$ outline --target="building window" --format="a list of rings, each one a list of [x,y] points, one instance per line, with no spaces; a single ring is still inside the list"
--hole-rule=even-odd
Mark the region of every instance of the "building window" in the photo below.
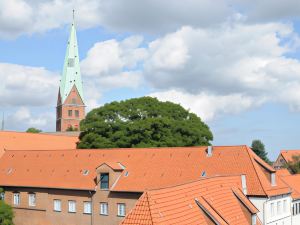
[[[281,206],[281,201],[278,201],[277,204],[277,215],[280,215],[282,213]]]
[[[14,205],[20,205],[20,193],[14,193],[13,196],[13,201]]]
[[[118,203],[117,206],[118,212],[118,216],[123,217],[124,217],[126,213],[125,204],[123,203]]]
[[[75,110],[75,117],[77,117],[78,119],[79,115],[79,110]]]
[[[71,117],[72,117],[72,110],[68,110],[68,116]]]
[[[54,211],[59,212],[61,212],[61,200],[55,199],[54,202]]]
[[[103,189],[109,189],[109,174],[107,173],[101,173],[100,176],[100,188]]]
[[[84,202],[84,213],[87,214],[91,214],[92,212],[91,202]]]
[[[108,215],[108,203],[104,202],[100,203],[100,215]]]
[[[287,200],[284,200],[283,203],[283,212],[286,213],[287,211]]]
[[[29,203],[28,201],[29,206],[36,206],[36,194],[35,193],[31,193],[27,196],[29,197],[28,199]]]
[[[4,200],[5,198],[5,194],[6,193],[2,192],[0,194],[0,200]]]
[[[271,203],[270,208],[272,218],[275,214],[274,203]]]
[[[76,201],[70,200],[68,202],[68,212],[75,213],[76,211]]]

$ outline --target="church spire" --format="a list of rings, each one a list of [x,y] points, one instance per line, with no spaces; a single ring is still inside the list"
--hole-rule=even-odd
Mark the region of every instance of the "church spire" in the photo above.
[[[71,89],[75,86],[83,102],[84,101],[82,83],[80,69],[80,63],[78,49],[77,38],[76,34],[74,10],[73,11],[73,19],[69,38],[66,52],[63,71],[62,78],[60,83],[60,87],[61,103],[65,103],[64,102],[70,93]]]

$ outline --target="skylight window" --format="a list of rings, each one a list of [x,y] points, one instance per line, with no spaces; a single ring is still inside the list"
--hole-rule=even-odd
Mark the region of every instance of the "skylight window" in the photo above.
[[[126,177],[128,177],[129,173],[127,170],[124,175]]]
[[[86,176],[89,174],[89,170],[83,170],[83,175]]]
[[[202,177],[206,177],[206,171],[202,171],[201,176]]]

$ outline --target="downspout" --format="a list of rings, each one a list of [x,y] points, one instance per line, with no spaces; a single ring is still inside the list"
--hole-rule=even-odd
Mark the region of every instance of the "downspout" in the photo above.
[[[89,191],[89,193],[91,197],[90,196],[91,200],[91,225],[93,225],[93,214],[94,210],[93,199],[93,195],[91,191]]]

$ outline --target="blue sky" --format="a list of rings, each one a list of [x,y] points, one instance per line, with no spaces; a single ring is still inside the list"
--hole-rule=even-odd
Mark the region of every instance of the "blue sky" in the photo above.
[[[88,110],[108,102],[147,95],[154,96],[163,101],[169,100],[180,104],[200,116],[211,128],[214,134],[214,145],[224,145],[251,144],[252,139],[261,139],[265,144],[271,159],[275,159],[280,149],[300,149],[300,142],[298,136],[300,124],[300,61],[299,44],[300,24],[299,20],[300,4],[298,0],[262,0],[220,0],[217,5],[208,0],[188,0],[184,2],[179,0],[160,1],[156,0],[130,0],[126,1],[114,0],[78,0],[74,1],[58,0],[14,0],[8,1],[0,0],[0,89],[0,109],[5,113],[6,129],[23,131],[32,126],[48,131],[53,131],[55,124],[55,107],[60,76],[62,69],[72,15],[72,8],[76,9],[76,20],[82,73]]]

